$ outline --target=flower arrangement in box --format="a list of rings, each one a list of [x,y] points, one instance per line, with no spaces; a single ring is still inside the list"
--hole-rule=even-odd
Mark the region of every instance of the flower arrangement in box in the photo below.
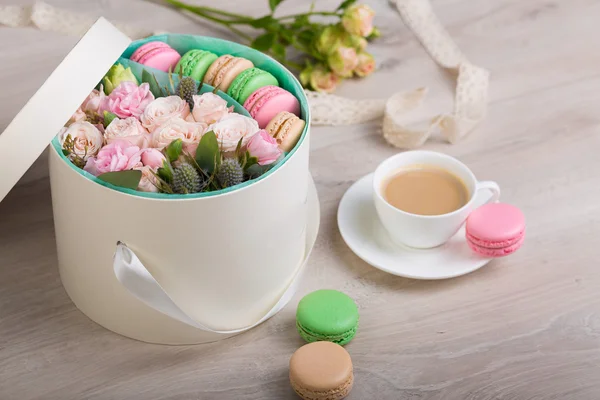
[[[187,76],[169,74],[169,85],[161,87],[153,73],[143,70],[140,82],[129,68],[116,63],[108,72],[98,87],[91,92],[57,136],[65,156],[76,166],[112,185],[145,192],[184,194],[214,191],[235,186],[264,174],[285,154],[273,136],[259,126],[253,118],[233,111],[233,107],[216,90],[200,93],[198,82]]]

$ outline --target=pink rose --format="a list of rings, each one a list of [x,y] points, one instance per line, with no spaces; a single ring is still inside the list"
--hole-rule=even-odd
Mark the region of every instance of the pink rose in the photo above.
[[[342,23],[346,31],[352,34],[367,37],[373,32],[373,19],[375,15],[375,11],[367,5],[363,4],[356,4],[346,9],[342,18]]]
[[[101,112],[108,111],[116,115],[120,118],[125,118],[133,116],[139,118],[149,104],[154,100],[154,96],[150,91],[148,83],[143,83],[138,87],[134,82],[124,81],[115,89],[111,93],[107,98],[107,101],[102,105]]]
[[[157,170],[148,166],[143,166],[135,169],[142,171],[142,176],[139,184],[137,189],[138,191],[155,193],[159,191],[157,187],[158,183],[156,176],[154,174]]]
[[[143,126],[151,132],[172,118],[180,118],[185,119],[190,113],[190,108],[188,103],[178,96],[169,96],[156,99],[149,104],[148,104],[140,118]]]
[[[162,152],[154,148],[149,148],[141,150],[141,161],[143,165],[155,169],[162,167],[164,159],[166,159]]]
[[[140,148],[147,148],[150,140],[150,134],[135,117],[128,117],[128,118],[122,119],[115,118],[107,127],[104,134],[105,139],[109,144],[116,140],[125,140]]]
[[[182,139],[184,150],[193,155],[194,155],[201,138],[206,131],[206,124],[186,121],[180,118],[173,118],[152,132],[151,146],[161,150],[167,146],[173,141],[177,139]]]
[[[208,127],[207,131],[213,131],[217,138],[222,152],[232,152],[236,150],[239,141],[242,139],[242,146],[245,146],[253,135],[260,130],[258,124],[254,119],[236,113],[232,113],[226,115],[216,123]]]
[[[278,142],[264,130],[261,130],[252,136],[247,145],[247,149],[251,156],[258,158],[258,164],[262,166],[271,164],[277,160],[281,155],[282,151],[278,146]]]
[[[84,111],[82,112],[100,113],[100,110],[104,108],[108,98],[105,94],[103,88],[102,90],[102,86],[100,91],[94,89],[82,104],[80,108]]]
[[[229,108],[227,106],[227,102],[217,95],[210,92],[208,92],[201,95],[193,95],[194,105],[192,112],[195,121],[205,123],[209,125],[215,123],[232,111],[233,107]]]
[[[105,146],[99,151],[96,157],[89,158],[84,168],[84,170],[96,176],[109,172],[114,172],[133,169],[141,164],[141,157],[140,148],[125,140],[116,140]]]
[[[101,148],[104,142],[102,134],[97,127],[86,121],[82,121],[73,123],[59,132],[59,140],[62,146],[69,134],[74,142],[74,154],[86,160],[90,157],[95,156]]]

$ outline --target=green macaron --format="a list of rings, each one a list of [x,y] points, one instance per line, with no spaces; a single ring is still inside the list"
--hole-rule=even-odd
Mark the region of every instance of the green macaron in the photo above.
[[[211,52],[202,50],[194,49],[185,53],[175,67],[174,73],[182,73],[182,75],[191,77],[197,81],[202,81],[209,67],[218,57],[217,55]]]
[[[228,90],[228,95],[235,99],[238,103],[243,104],[251,94],[262,87],[271,85],[274,86],[280,86],[277,80],[273,75],[266,71],[256,68],[249,68],[240,73],[232,83]]]
[[[297,329],[303,339],[309,342],[324,341],[328,341],[343,345],[349,343],[354,337],[357,331],[359,316],[357,306],[353,299],[345,294],[335,290],[318,290],[307,295],[299,302],[296,315],[296,323]]]

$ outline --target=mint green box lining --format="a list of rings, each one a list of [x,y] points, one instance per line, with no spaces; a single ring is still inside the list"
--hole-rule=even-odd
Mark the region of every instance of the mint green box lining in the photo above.
[[[230,188],[209,192],[183,195],[159,193],[149,193],[118,187],[103,181],[91,174],[75,166],[63,153],[57,136],[52,141],[52,146],[57,153],[71,168],[91,181],[119,192],[134,196],[155,199],[194,199],[221,195],[239,190],[266,178],[280,168],[297,150],[306,138],[310,123],[308,102],[303,89],[298,81],[287,69],[274,59],[258,51],[243,45],[225,40],[210,37],[175,34],[165,34],[151,37],[133,42],[124,52],[118,62],[130,67],[139,79],[143,68],[155,73],[160,85],[166,85],[168,81],[168,73],[149,68],[129,60],[134,51],[143,44],[152,41],[162,41],[167,43],[181,54],[193,49],[208,50],[218,55],[229,54],[251,60],[255,66],[271,73],[278,79],[280,86],[289,91],[299,99],[301,106],[301,116],[306,121],[306,125],[299,141],[295,148],[266,173],[261,176]],[[227,100],[228,104],[233,105],[236,112],[248,116],[250,115],[242,106],[225,93],[219,91],[218,95]],[[201,92],[213,91],[212,87],[204,84]]]

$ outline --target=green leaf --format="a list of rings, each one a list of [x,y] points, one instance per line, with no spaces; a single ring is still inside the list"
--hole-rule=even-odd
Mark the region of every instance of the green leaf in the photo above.
[[[237,147],[236,145],[235,155],[239,157],[241,148],[242,147],[242,143],[244,138],[242,136],[238,142]]]
[[[245,166],[248,158],[248,154],[249,154],[247,151],[243,153],[238,157],[238,161],[242,167],[243,169]]]
[[[314,38],[315,38],[315,32],[312,30],[304,30],[300,32],[299,32],[296,38],[300,44],[301,43],[304,46],[308,48],[312,46]]]
[[[247,151],[247,156],[245,166],[245,170],[246,170],[254,165],[258,164],[258,158],[256,157],[250,156],[250,155]]]
[[[220,163],[220,152],[218,142],[215,133],[210,131],[203,135],[198,146],[195,159],[201,169],[205,170],[208,174],[212,174],[216,169]]]
[[[104,111],[103,118],[103,125],[105,128],[108,127],[113,120],[118,118],[116,115],[110,112],[106,111]]]
[[[250,25],[255,28],[264,28],[266,29],[275,24],[279,25],[278,24],[277,21],[270,15],[268,15],[254,20],[250,22]]]
[[[310,85],[310,79],[314,68],[307,60],[307,66],[301,72],[299,76],[301,84],[304,86],[302,87],[308,88]]]
[[[64,149],[62,149],[63,155],[67,157],[72,153],[68,150]]]
[[[272,14],[281,2],[282,3],[285,0],[269,0],[269,7],[270,7]]]
[[[310,21],[308,15],[300,15],[302,16],[295,17],[294,21],[291,26],[295,29],[302,28],[303,28],[310,24]]]
[[[128,170],[126,171],[110,172],[99,175],[98,178],[102,180],[115,186],[136,190],[138,186],[142,177],[142,172],[138,170]]]
[[[282,44],[287,45],[296,41],[295,34],[295,32],[290,30],[289,30],[284,29],[279,32],[280,36],[279,39]]]
[[[277,42],[272,46],[272,51],[276,58],[283,60],[287,59],[286,58],[286,47],[281,44],[282,43]]]
[[[172,183],[173,179],[173,171],[171,166],[169,162],[165,159],[163,162],[163,166],[164,167],[158,168],[157,173],[161,179],[168,183]]]
[[[149,85],[150,90],[152,93],[156,98],[161,97],[165,97],[163,93],[163,89],[160,86],[154,74],[151,73],[146,70],[142,70],[142,83],[148,83]]]
[[[338,7],[336,10],[342,10],[347,8],[355,3],[356,3],[357,0],[344,0]]]
[[[367,38],[367,40],[372,40],[381,37],[381,31],[376,27],[374,27],[371,33]]]
[[[182,152],[182,145],[183,147],[182,139],[178,139],[174,141],[173,141],[167,146],[166,150],[166,154],[170,162],[173,162],[177,160],[180,156]]]
[[[262,175],[268,171],[274,164],[267,165],[263,166],[261,166],[257,164],[253,164],[253,165],[247,168],[245,172],[252,179],[256,178]]]
[[[275,41],[276,35],[272,32],[268,32],[259,36],[251,43],[251,47],[257,50],[261,51],[265,51],[269,50],[274,43]]]
[[[172,93],[175,93],[176,89],[176,86],[173,79],[173,74],[169,73],[169,83],[171,90]],[[181,69],[180,72],[181,74]]]
[[[249,25],[257,29],[261,29],[267,32],[279,32],[282,28],[282,24],[278,20],[269,15],[248,22]]]

